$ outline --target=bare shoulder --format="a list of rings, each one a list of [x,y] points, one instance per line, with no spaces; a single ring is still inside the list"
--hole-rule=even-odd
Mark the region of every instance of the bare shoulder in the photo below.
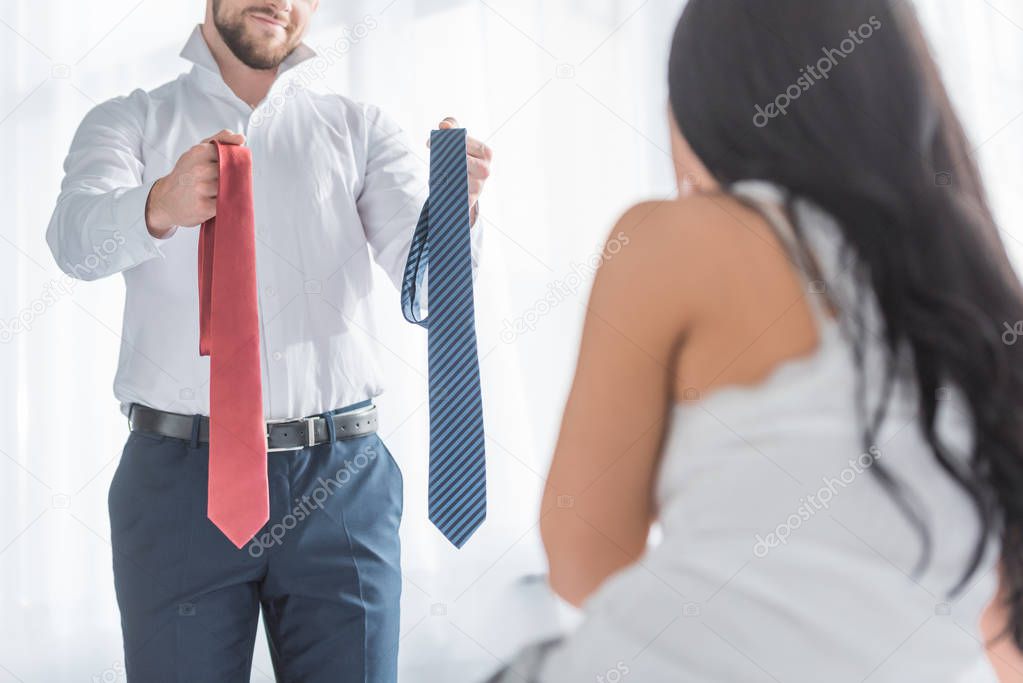
[[[641,202],[626,211],[616,224],[615,233],[622,232],[635,244],[663,253],[672,247],[679,247],[683,253],[672,254],[676,263],[678,258],[694,260],[693,266],[720,250],[744,249],[749,243],[759,246],[776,243],[772,231],[759,214],[728,194],[698,196],[671,200]]]
[[[618,221],[607,240],[595,290],[615,289],[647,296],[656,296],[658,301],[682,311],[693,311],[726,292],[733,277],[759,260],[777,258],[782,250],[768,224],[759,214],[728,195],[704,195],[672,200],[642,202],[628,209]]]

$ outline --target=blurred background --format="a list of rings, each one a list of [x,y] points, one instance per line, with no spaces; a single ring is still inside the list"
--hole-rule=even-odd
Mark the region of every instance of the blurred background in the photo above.
[[[685,2],[672,0],[324,0],[306,42],[323,54],[305,81],[308,87],[378,104],[402,123],[425,163],[427,132],[449,114],[496,150],[494,174],[483,197],[484,249],[477,307],[490,471],[490,518],[471,543],[455,552],[428,523],[426,513],[427,424],[425,335],[400,317],[398,295],[381,276],[377,289],[388,390],[382,398],[381,434],[405,470],[404,573],[401,681],[479,681],[523,644],[570,626],[575,615],[547,593],[536,519],[541,487],[570,381],[595,256],[616,219],[633,201],[674,195],[666,118],[667,42]],[[118,681],[124,678],[117,609],[112,584],[106,492],[128,431],[112,394],[123,302],[121,277],[85,284],[66,279],[53,262],[43,237],[61,182],[63,158],[79,121],[95,104],[137,88],[152,89],[190,67],[177,54],[203,13],[205,2],[2,0],[0,9],[0,300],[0,682]],[[1023,141],[1023,3],[1019,0],[918,0],[917,5],[987,181],[1008,248],[1019,264],[1023,258],[1023,198],[1019,190]],[[259,636],[252,681],[273,681],[264,639]]]

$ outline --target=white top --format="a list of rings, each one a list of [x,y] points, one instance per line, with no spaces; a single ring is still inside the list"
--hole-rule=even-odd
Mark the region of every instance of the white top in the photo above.
[[[657,479],[656,496],[662,540],[637,564],[610,578],[587,602],[582,627],[549,653],[540,679],[546,683],[606,681],[752,683],[877,683],[997,681],[985,658],[978,629],[979,613],[996,588],[994,543],[963,597],[946,598],[964,572],[979,529],[971,502],[940,469],[917,428],[911,389],[899,387],[875,444],[879,462],[912,493],[932,534],[932,561],[920,576],[912,574],[921,553],[920,537],[884,490],[861,444],[862,425],[855,388],[857,371],[845,333],[853,325],[841,303],[855,300],[848,269],[840,264],[838,228],[830,217],[803,201],[795,209],[829,294],[843,312],[840,323],[826,315],[819,280],[807,280],[810,304],[820,325],[820,344],[813,355],[783,363],[762,384],[722,389],[698,402],[676,404]],[[967,451],[972,436],[958,397],[946,392],[940,413],[940,429],[959,454]],[[779,191],[763,182],[745,181],[734,189],[749,198],[778,201]],[[870,337],[867,365],[870,386],[878,386],[879,341]]]
[[[313,72],[297,66],[317,55],[304,43],[286,59],[267,97],[254,109],[236,96],[224,82],[198,26],[180,54],[195,65],[176,79],[149,92],[140,89],[96,106],[81,123],[64,164],[66,174],[46,238],[61,269],[86,281],[123,272],[126,288],[123,334],[114,392],[121,403],[138,402],[160,409],[189,414],[209,412],[209,358],[198,355],[197,229],[179,229],[162,241],[148,234],[143,211],[152,183],[168,173],[183,151],[225,128],[244,133],[252,155],[264,408],[267,419],[305,416],[360,401],[382,392],[376,357],[375,324],[369,306],[372,256],[399,288],[413,231],[427,192],[428,152],[423,141],[412,146],[400,128],[377,108],[336,95],[320,95],[303,87]],[[473,228],[474,263],[479,250],[480,230]]]

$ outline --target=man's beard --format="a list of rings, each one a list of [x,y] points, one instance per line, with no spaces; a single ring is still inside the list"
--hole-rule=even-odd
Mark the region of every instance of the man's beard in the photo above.
[[[245,10],[234,17],[225,17],[221,15],[221,0],[214,0],[213,5],[214,24],[228,48],[245,65],[253,69],[265,70],[276,69],[298,46],[289,42],[276,48],[271,48],[266,44],[252,38],[245,23]],[[285,28],[289,35],[293,29],[291,26]]]

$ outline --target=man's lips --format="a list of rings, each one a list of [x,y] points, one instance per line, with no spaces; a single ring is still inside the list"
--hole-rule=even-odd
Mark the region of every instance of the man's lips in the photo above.
[[[283,29],[285,28],[285,24],[265,14],[257,13],[250,13],[250,17],[266,25],[277,27]]]

